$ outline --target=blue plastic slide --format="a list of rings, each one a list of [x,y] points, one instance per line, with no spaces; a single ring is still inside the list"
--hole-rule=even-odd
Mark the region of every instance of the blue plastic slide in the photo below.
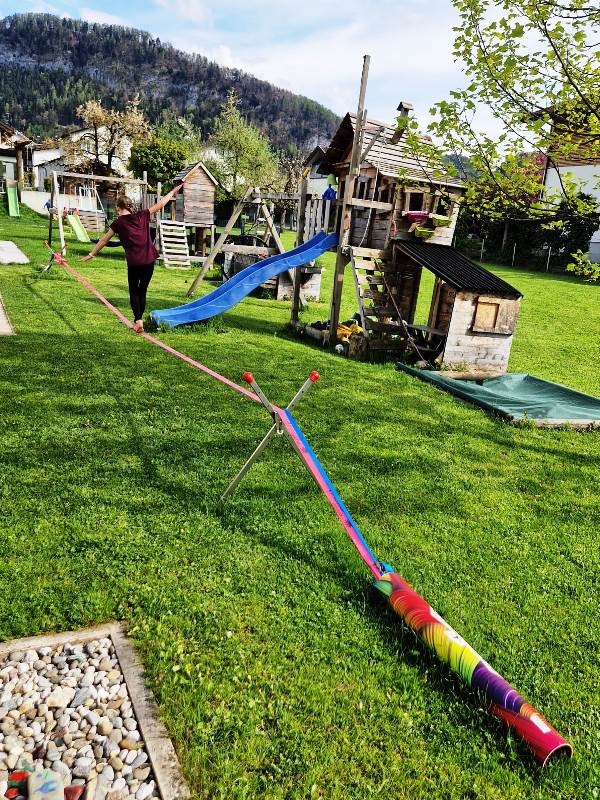
[[[268,280],[284,272],[303,266],[329,250],[337,246],[338,240],[337,234],[328,234],[321,232],[306,243],[286,253],[275,255],[247,267],[224,283],[208,295],[181,306],[173,308],[153,311],[151,315],[154,321],[173,327],[188,323],[202,321],[223,313],[237,304],[251,292]]]

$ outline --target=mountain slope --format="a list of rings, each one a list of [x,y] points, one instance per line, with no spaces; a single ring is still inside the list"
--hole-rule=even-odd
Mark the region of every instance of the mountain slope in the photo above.
[[[46,14],[18,14],[0,20],[0,116],[16,127],[37,135],[56,134],[56,127],[78,124],[75,111],[79,104],[93,97],[102,99],[104,105],[120,107],[139,92],[145,110],[152,122],[157,122],[164,112],[190,115],[206,136],[229,90],[234,88],[239,95],[242,114],[265,133],[277,148],[312,148],[318,141],[328,141],[336,128],[338,117],[315,101],[288,92],[240,71],[222,67],[199,55],[186,54],[142,31],[118,26],[93,24]]]

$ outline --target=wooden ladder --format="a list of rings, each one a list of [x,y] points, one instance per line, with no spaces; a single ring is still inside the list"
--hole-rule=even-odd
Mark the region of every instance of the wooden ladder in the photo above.
[[[161,248],[161,252],[165,267],[169,269],[191,269],[191,263],[185,223],[173,220],[159,219],[159,232]]]
[[[392,271],[392,267],[385,261],[385,251],[368,248],[350,247],[350,256],[361,320],[361,324],[365,333],[371,330],[382,333],[395,334],[404,334],[404,327],[398,316],[398,310],[389,293],[386,275]]]

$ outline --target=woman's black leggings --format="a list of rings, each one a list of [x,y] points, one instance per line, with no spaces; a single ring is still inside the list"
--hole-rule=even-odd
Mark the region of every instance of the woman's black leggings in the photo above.
[[[146,306],[146,297],[147,289],[152,277],[154,269],[154,262],[147,265],[139,266],[128,266],[128,279],[130,303],[134,317],[134,321],[141,320]]]

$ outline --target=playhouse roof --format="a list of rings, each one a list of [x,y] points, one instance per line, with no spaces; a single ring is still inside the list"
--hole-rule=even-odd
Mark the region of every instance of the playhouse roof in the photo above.
[[[404,253],[440,278],[457,291],[479,292],[491,295],[509,296],[516,299],[523,295],[514,287],[457,251],[453,248],[446,245],[418,242],[410,240],[395,240],[394,244]]]
[[[218,186],[218,181],[213,176],[204,164],[203,162],[199,161],[195,163],[187,166],[173,177],[174,182],[182,182],[198,169],[202,169],[215,186]]]
[[[429,173],[441,165],[430,164],[425,168],[410,151],[403,137],[395,144],[391,141],[396,131],[395,126],[369,118],[366,123],[363,144],[363,150],[368,147],[373,138],[377,136],[382,127],[382,132],[366,157],[365,162],[377,168],[381,174],[390,177],[398,177],[401,172],[418,182],[432,183],[459,188],[463,188],[465,183],[458,178],[448,175],[440,179],[437,174],[433,180]],[[328,174],[334,171],[334,166],[344,161],[352,145],[356,123],[356,114],[348,113],[343,119],[326,152],[319,170],[323,174]],[[422,136],[422,141],[431,141],[428,137]]]

